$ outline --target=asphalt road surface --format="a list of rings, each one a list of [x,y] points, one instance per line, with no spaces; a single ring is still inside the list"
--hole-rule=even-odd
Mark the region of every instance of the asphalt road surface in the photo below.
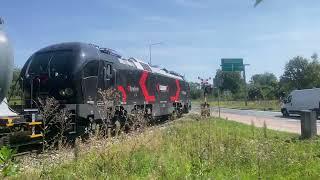
[[[221,108],[220,113],[221,113],[221,117],[226,119],[235,121],[247,124],[251,124],[252,122],[258,127],[262,127],[264,123],[264,121],[267,125],[267,127],[271,129],[283,131],[295,133],[301,133],[301,131],[300,116],[296,115],[293,115],[287,118],[283,117],[281,112],[276,112],[269,111],[247,110],[241,110],[235,109]],[[217,117],[218,117],[218,108],[216,107],[211,107],[211,115]],[[198,106],[193,106],[192,111],[190,112],[199,113],[200,111],[200,107]],[[318,130],[320,127],[320,122],[318,119],[317,128]]]
[[[221,107],[220,112],[225,113],[237,114],[239,115],[252,116],[268,118],[272,118],[280,120],[291,121],[300,121],[300,116],[298,115],[291,115],[291,116],[287,118],[283,117],[282,113],[280,112],[267,111],[251,110],[244,110],[234,109],[222,108]],[[216,112],[218,112],[218,108],[217,107],[213,107],[212,106],[211,111]]]

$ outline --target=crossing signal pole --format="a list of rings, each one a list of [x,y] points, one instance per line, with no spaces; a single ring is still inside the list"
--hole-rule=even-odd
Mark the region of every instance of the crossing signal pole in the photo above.
[[[210,106],[208,102],[207,104],[207,96],[211,91],[211,87],[209,83],[209,80],[211,80],[211,77],[207,78],[208,79],[198,77],[199,81],[200,79],[201,85],[201,89],[203,90],[204,94],[204,102],[205,103],[201,104],[201,115],[207,117],[211,116],[210,115]]]
[[[204,99],[206,104],[207,102],[207,94],[209,94],[211,90],[211,87],[209,83],[209,80],[211,80],[211,77],[207,78],[208,79],[198,77],[198,78],[201,82],[201,89],[202,89],[204,93]]]

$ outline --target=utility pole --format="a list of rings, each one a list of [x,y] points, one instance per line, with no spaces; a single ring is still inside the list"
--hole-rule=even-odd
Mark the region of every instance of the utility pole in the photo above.
[[[220,119],[221,117],[221,105],[220,107],[221,96],[220,98],[221,94],[220,89],[222,85],[223,81],[223,79],[220,79],[220,78],[216,80],[216,86],[218,93],[218,115]]]
[[[152,62],[151,53],[151,45],[149,45],[149,64],[150,66]]]
[[[221,114],[220,116],[221,112],[220,101],[220,87],[218,87],[218,112],[219,118],[221,118]]]
[[[246,70],[245,70],[247,65],[248,66],[251,64],[244,64],[243,67],[243,74],[245,89],[245,106],[248,106],[248,92],[246,80]]]
[[[152,46],[163,44],[162,42],[157,42],[159,43],[152,43],[148,45],[149,47],[149,65],[153,64],[152,63]]]

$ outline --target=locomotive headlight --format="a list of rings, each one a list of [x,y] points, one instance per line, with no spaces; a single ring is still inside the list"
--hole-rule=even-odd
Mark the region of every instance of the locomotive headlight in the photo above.
[[[59,91],[59,94],[62,96],[72,96],[73,94],[73,90],[70,88],[65,88],[67,89],[63,89]]]
[[[61,96],[65,96],[66,94],[65,95],[65,90],[63,89],[59,91],[59,93]]]
[[[73,90],[70,88],[66,88],[64,91],[67,96],[72,96],[73,94]]]

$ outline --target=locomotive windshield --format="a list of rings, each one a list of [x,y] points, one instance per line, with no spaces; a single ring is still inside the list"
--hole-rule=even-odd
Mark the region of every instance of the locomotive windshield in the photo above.
[[[71,71],[71,67],[73,66],[69,63],[71,63],[73,58],[74,58],[73,52],[68,50],[65,50],[61,51],[56,51],[39,53],[35,54],[32,58],[31,63],[28,70],[28,74],[33,75],[47,74],[51,77],[57,77],[61,75],[68,75]]]

